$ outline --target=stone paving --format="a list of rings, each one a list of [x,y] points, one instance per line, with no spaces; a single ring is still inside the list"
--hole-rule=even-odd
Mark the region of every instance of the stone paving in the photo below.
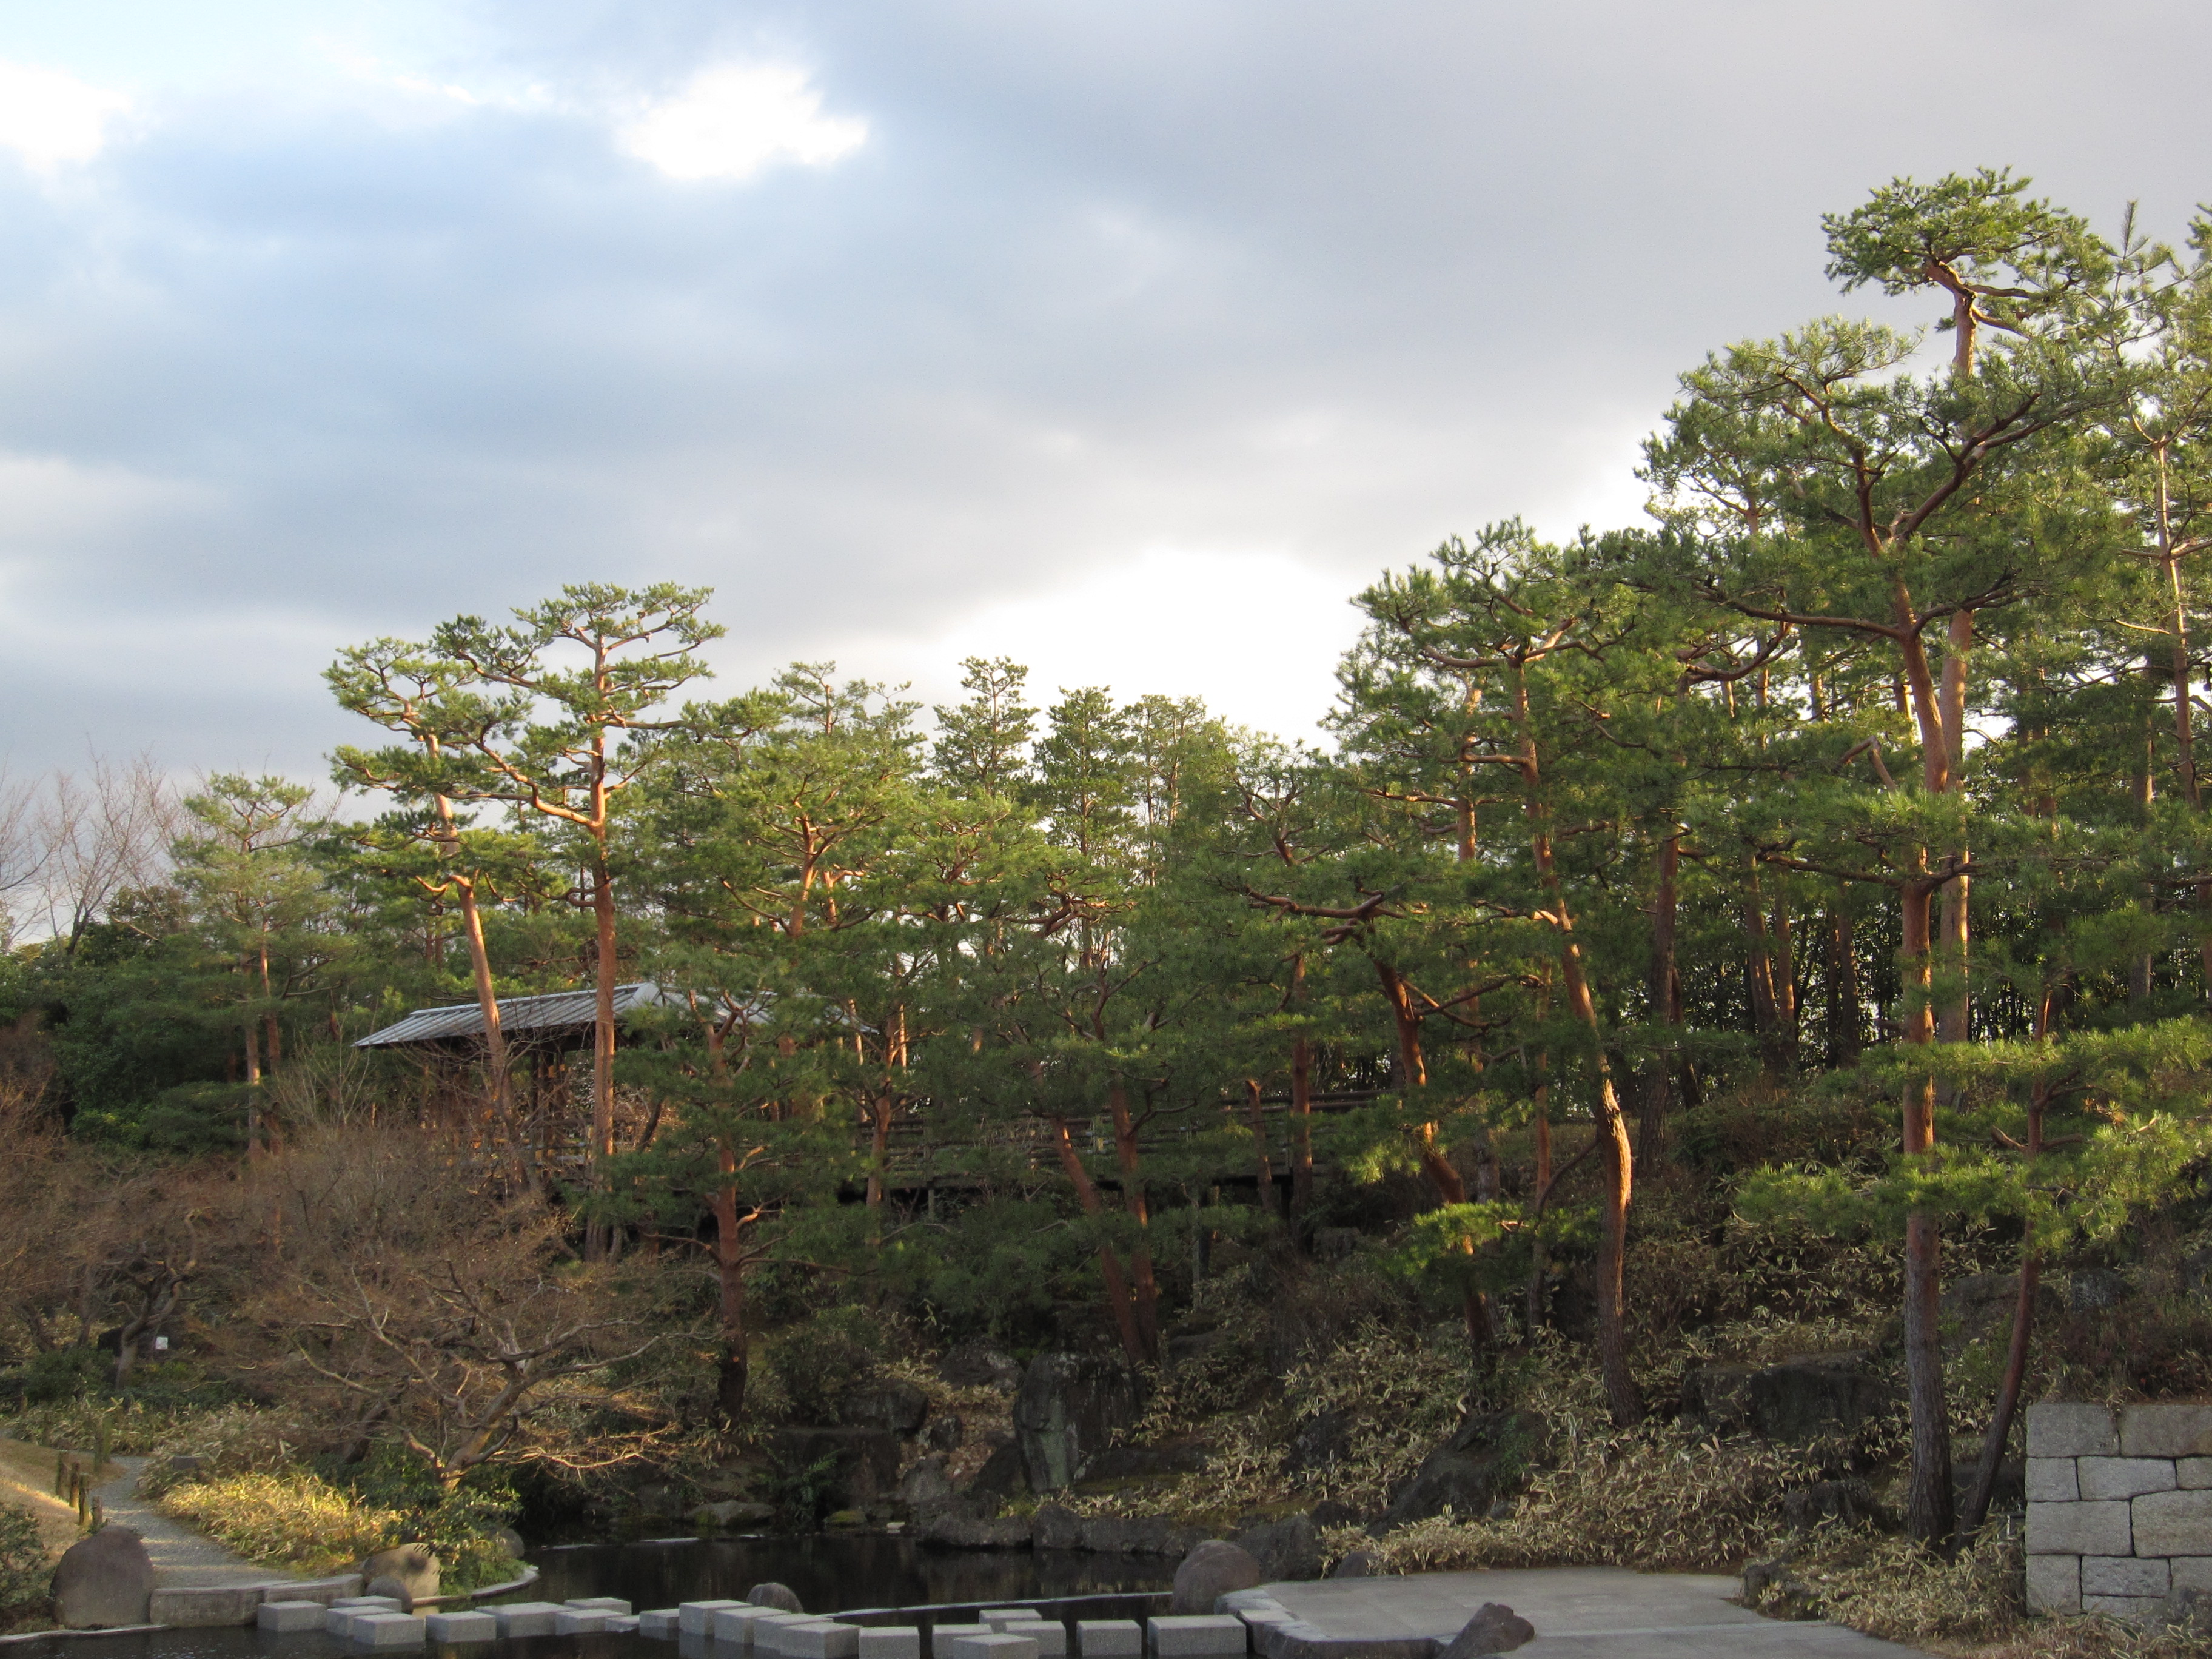
[[[1536,1638],[1519,1650],[1516,1659],[1877,1659],[1921,1653],[1832,1625],[1772,1620],[1730,1603],[1741,1583],[1734,1576],[1638,1573],[1618,1568],[1557,1568],[1454,1572],[1268,1584],[1261,1588],[1297,1618],[1336,1638],[1377,1639],[1425,1636],[1448,1642],[1486,1601],[1504,1603],[1535,1626]]]
[[[94,1489],[108,1521],[131,1528],[141,1534],[155,1570],[156,1587],[224,1587],[275,1583],[300,1577],[285,1570],[252,1563],[204,1535],[157,1512],[149,1501],[137,1495],[136,1483],[147,1459],[118,1456],[111,1461],[125,1473]]]

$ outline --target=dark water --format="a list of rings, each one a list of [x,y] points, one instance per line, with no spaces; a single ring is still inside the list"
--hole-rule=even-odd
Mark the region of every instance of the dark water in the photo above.
[[[1175,1563],[1167,1558],[1088,1554],[1074,1552],[922,1550],[907,1539],[883,1534],[821,1535],[571,1546],[532,1552],[529,1559],[540,1569],[540,1582],[507,1599],[556,1601],[594,1595],[626,1598],[639,1610],[671,1607],[685,1601],[740,1597],[757,1583],[772,1580],[793,1588],[808,1612],[964,1602],[981,1604],[1164,1589],[1171,1585]],[[8,1644],[6,1659],[358,1659],[363,1651],[319,1632],[276,1637],[247,1627],[58,1638]],[[499,1644],[498,1659],[680,1659],[675,1644],[627,1636],[529,1638]],[[485,1649],[428,1648],[396,1651],[440,1659],[484,1654]]]

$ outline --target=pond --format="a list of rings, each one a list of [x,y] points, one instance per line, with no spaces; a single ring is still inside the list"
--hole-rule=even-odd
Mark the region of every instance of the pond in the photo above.
[[[532,1551],[528,1558],[541,1571],[540,1582],[512,1599],[559,1601],[595,1595],[623,1597],[640,1610],[671,1607],[685,1601],[740,1597],[756,1583],[773,1580],[790,1586],[810,1612],[963,1602],[981,1604],[1169,1589],[1176,1563],[1170,1558],[1064,1552],[926,1550],[904,1537],[879,1534],[829,1534],[564,1546]],[[272,1636],[246,1628],[55,1638],[0,1647],[7,1659],[338,1659],[360,1653],[337,1638],[319,1634]],[[500,1659],[679,1659],[676,1644],[623,1636],[544,1637],[499,1644]]]

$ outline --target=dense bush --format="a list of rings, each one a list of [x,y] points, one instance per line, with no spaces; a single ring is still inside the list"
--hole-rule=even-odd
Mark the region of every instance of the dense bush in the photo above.
[[[0,1630],[44,1609],[48,1598],[52,1562],[40,1538],[36,1521],[29,1510],[17,1504],[0,1503]]]

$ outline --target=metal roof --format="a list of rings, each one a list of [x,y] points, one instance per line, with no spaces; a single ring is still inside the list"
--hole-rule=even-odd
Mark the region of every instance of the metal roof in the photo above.
[[[596,990],[584,989],[500,1000],[500,1021],[503,1035],[553,1029],[589,1027],[596,1018]],[[485,1028],[480,1005],[473,1000],[467,1003],[411,1011],[400,1021],[356,1041],[355,1047],[392,1046],[481,1036]],[[617,1019],[629,1012],[661,1000],[661,993],[652,982],[641,981],[617,986],[612,1000]]]

